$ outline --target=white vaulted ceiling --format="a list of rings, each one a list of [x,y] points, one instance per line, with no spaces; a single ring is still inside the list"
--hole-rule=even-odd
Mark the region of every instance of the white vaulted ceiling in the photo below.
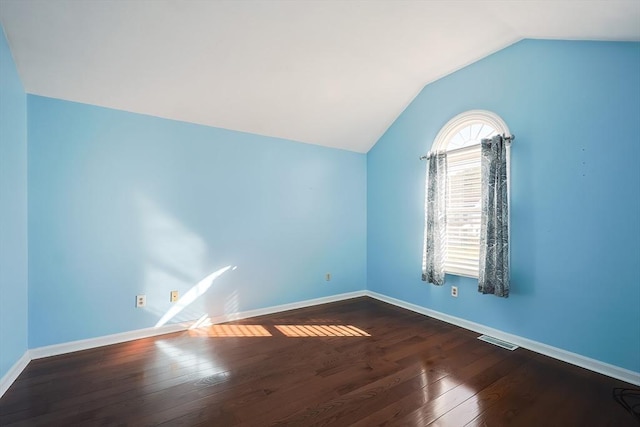
[[[366,153],[424,85],[523,38],[583,39],[588,40],[640,40],[640,0],[570,1],[374,1],[302,1],[55,0],[0,0],[0,16],[26,92],[35,94],[230,129]]]

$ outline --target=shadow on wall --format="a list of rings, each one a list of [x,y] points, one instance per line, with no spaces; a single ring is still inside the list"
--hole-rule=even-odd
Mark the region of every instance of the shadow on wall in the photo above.
[[[532,170],[535,156],[531,149],[531,141],[522,140],[512,146],[510,171],[511,175],[510,213],[511,229],[511,269],[512,295],[536,295],[536,290],[534,286],[536,282],[536,253],[534,249],[537,245],[536,238],[536,219],[535,210],[531,200],[534,193],[534,189],[531,175],[528,171]],[[514,223],[528,225],[525,227],[513,227]],[[517,183],[514,189],[513,183]]]

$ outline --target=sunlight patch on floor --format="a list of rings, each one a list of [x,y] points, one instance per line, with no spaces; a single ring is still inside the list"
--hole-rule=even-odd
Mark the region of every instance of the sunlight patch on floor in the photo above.
[[[195,337],[269,337],[281,334],[287,337],[369,337],[371,335],[365,331],[352,325],[333,325],[321,324],[311,325],[307,324],[287,325],[258,325],[236,324],[212,324],[209,318],[205,315],[196,322],[188,331],[189,335]]]
[[[258,325],[212,325],[205,328],[189,329],[189,335],[194,336],[219,337],[262,337],[273,336],[264,326]]]
[[[348,325],[274,325],[280,332],[289,337],[311,337],[315,336],[326,337],[365,336],[371,336],[368,333],[354,326]]]

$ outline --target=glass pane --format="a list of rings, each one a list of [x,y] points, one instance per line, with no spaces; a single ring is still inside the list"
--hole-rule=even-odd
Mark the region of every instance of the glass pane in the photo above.
[[[497,132],[493,127],[485,123],[473,123],[463,128],[450,139],[447,145],[447,150],[453,150],[474,145],[480,144],[482,139],[490,137],[496,134]]]

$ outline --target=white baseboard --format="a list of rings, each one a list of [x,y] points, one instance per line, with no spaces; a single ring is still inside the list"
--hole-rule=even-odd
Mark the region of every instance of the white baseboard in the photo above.
[[[26,367],[31,360],[30,355],[28,349],[16,362],[0,380],[0,399],[17,378],[20,374]]]
[[[74,352],[144,338],[187,330],[195,321],[171,324],[156,328],[154,327],[141,329],[99,337],[40,347],[29,350],[31,360]],[[365,291],[352,292],[287,304],[211,317],[210,320],[213,324],[265,315],[327,303],[365,296]]]
[[[371,291],[365,291],[366,295],[384,302],[424,315],[482,334],[489,335],[502,340],[510,342],[527,349],[589,370],[639,386],[640,382],[640,373],[612,365],[555,347],[519,336],[511,334],[470,321],[433,310]]]
[[[32,360],[74,352],[114,344],[187,330],[194,322],[185,322],[177,324],[171,324],[156,328],[153,327],[129,331],[121,333],[40,347],[28,350],[24,354],[0,380],[0,398],[4,394],[28,364]],[[276,313],[359,297],[366,296],[366,291],[356,291],[354,292],[346,293],[258,309],[218,316],[210,319],[211,323],[220,323]]]
[[[268,307],[266,308],[228,314],[212,317],[210,319],[211,323],[216,324],[236,320],[266,315],[318,305],[345,300],[360,297],[367,296],[367,292],[363,290],[357,291],[318,298],[291,303]]]
[[[121,333],[86,339],[40,347],[29,350],[30,355],[32,360],[74,352],[109,345],[165,334],[183,331],[189,328],[190,323],[181,323],[179,324],[171,324],[156,328],[154,327],[134,330]]]
[[[516,344],[526,349],[636,385],[640,385],[640,373],[622,368],[522,337],[514,335],[473,322],[371,291],[358,291],[313,299],[213,317],[210,320],[213,324],[271,314],[359,297],[366,296],[479,333],[489,335]],[[0,380],[0,398],[5,393],[31,360],[74,352],[144,338],[187,330],[192,322],[166,325],[158,328],[147,328],[99,337],[35,348],[27,351]]]

